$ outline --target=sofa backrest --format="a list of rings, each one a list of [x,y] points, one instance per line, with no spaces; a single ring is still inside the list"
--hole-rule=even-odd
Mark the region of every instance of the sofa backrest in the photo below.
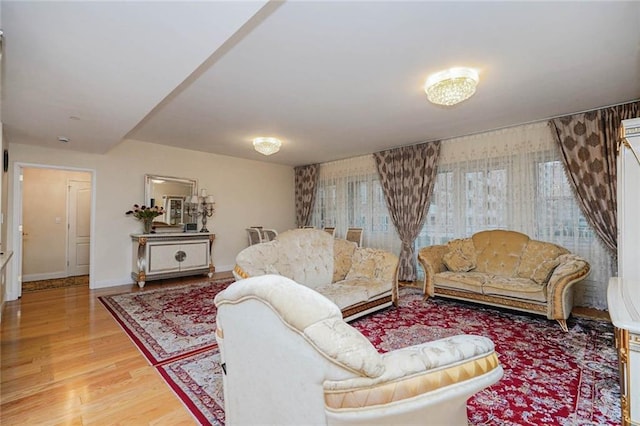
[[[240,269],[248,277],[267,274],[278,274],[289,278],[310,288],[315,288],[320,285],[324,285],[331,282],[334,270],[333,251],[333,244],[334,238],[327,232],[315,229],[294,229],[280,233],[273,241],[250,246],[240,252],[236,258],[236,269]]]
[[[530,239],[527,235],[515,231],[499,230],[480,231],[472,236],[473,243],[475,247],[477,256],[475,271],[511,277],[516,275],[519,264],[523,253]]]

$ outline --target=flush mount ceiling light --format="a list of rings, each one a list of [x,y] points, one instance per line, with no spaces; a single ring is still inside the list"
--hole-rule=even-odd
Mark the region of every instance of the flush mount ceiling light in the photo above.
[[[281,146],[281,142],[279,139],[271,137],[258,137],[253,140],[253,144],[256,151],[264,155],[271,155],[279,151]]]
[[[469,68],[459,67],[444,70],[431,75],[427,78],[424,89],[430,102],[440,105],[451,106],[461,102],[471,97],[475,92],[479,77],[477,71]]]

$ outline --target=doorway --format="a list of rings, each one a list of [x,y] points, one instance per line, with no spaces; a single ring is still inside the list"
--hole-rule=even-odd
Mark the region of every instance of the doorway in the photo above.
[[[91,212],[92,176],[91,172],[54,168],[24,166],[22,170],[22,235],[21,292],[50,288],[80,285],[89,286],[89,280],[91,233]]]

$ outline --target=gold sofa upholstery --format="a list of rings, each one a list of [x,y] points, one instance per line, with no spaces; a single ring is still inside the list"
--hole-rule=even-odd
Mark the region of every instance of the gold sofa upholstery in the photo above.
[[[564,331],[568,331],[566,322],[572,310],[574,285],[585,278],[590,273],[590,265],[583,259],[564,248],[554,244],[530,239],[527,235],[515,231],[491,230],[476,233],[470,238],[452,240],[445,245],[428,246],[419,250],[418,259],[424,270],[423,290],[426,298],[434,295],[478,302],[544,315],[549,319],[556,319]]]
[[[336,239],[326,231],[315,229],[295,229],[280,233],[275,240],[247,247],[237,255],[233,273],[237,280],[269,274],[275,274],[287,277],[322,294],[336,304],[341,310],[346,321],[350,321],[368,313],[385,308],[397,301],[397,274],[398,258],[392,253],[377,249],[357,247],[356,243],[341,239]]]

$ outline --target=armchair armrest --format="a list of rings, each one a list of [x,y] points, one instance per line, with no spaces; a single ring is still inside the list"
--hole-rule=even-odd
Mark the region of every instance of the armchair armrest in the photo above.
[[[436,245],[425,247],[419,250],[418,255],[418,262],[422,265],[424,272],[423,291],[425,299],[430,296],[434,296],[434,274],[446,271],[447,269],[443,262],[443,256],[447,253],[448,247],[445,245]]]
[[[446,388],[458,389],[462,394],[474,394],[476,383],[481,383],[485,387],[499,380],[503,374],[492,341],[484,337],[468,335],[461,335],[396,350],[382,355],[385,372],[380,376],[374,378],[362,376],[339,381],[324,381],[326,407],[330,410],[355,409],[378,406],[442,391]],[[463,384],[464,382],[475,383],[469,386]]]
[[[547,307],[547,318],[557,320],[561,323],[569,317],[573,306],[573,298],[571,294],[567,294],[572,290],[573,285],[587,277],[590,272],[590,266],[588,262],[582,258],[574,254],[564,254],[558,257],[560,263],[554,270],[549,280],[547,288],[547,296],[548,300]]]

